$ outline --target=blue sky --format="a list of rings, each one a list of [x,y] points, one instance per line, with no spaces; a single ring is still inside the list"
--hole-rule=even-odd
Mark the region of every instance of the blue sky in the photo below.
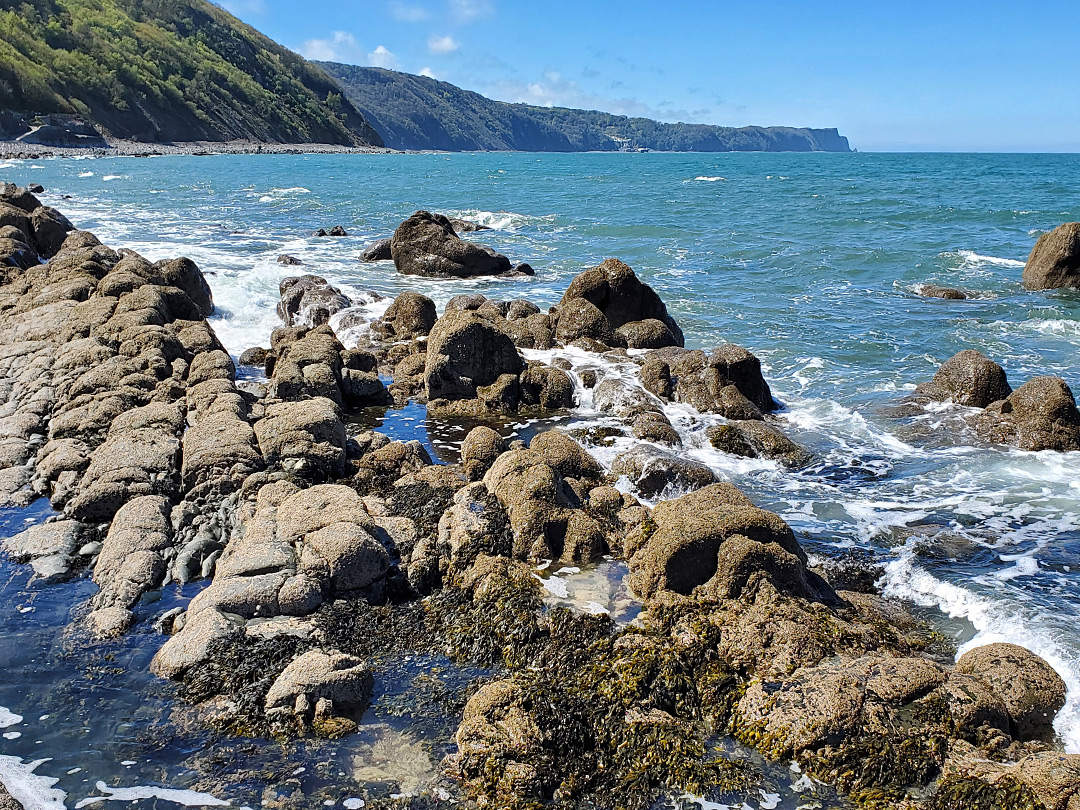
[[[662,119],[733,125],[836,126],[861,150],[1080,151],[1080,50],[1074,42],[1080,27],[1080,3],[956,2],[687,2],[683,0],[603,2],[479,0],[222,0],[222,5],[264,33],[308,57],[379,66],[430,75],[501,100],[587,108]]]

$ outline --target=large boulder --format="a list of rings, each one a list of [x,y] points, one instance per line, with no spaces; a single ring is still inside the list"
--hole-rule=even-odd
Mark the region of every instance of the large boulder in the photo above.
[[[278,315],[287,325],[291,326],[298,321],[319,325],[326,322],[330,316],[350,307],[352,303],[348,297],[322,277],[313,275],[285,278],[279,283],[280,301],[277,308]]]
[[[964,350],[953,356],[942,365],[930,383],[918,387],[917,392],[939,401],[950,400],[965,406],[981,408],[1008,397],[1012,392],[1003,368],[976,350]]]
[[[526,367],[510,337],[492,325],[490,321],[476,312],[451,310],[437,321],[429,337],[424,376],[426,394],[429,400],[440,399],[454,400],[475,398],[479,387],[492,385],[504,375],[518,375]]]
[[[384,339],[398,341],[427,336],[437,321],[437,310],[434,302],[426,296],[412,291],[407,291],[398,296],[380,319],[372,325],[372,329]]]
[[[169,260],[162,260],[153,265],[152,283],[179,288],[185,292],[205,318],[213,314],[214,306],[211,290],[200,268],[188,257]]]
[[[1020,740],[1049,739],[1053,735],[1052,723],[1057,712],[1064,706],[1066,698],[1066,685],[1056,671],[1040,657],[1020,646],[1006,643],[995,643],[972,649],[959,658],[956,668],[959,672],[979,677],[990,685],[1003,701],[1010,717],[1014,735]]]
[[[255,423],[254,429],[261,452],[268,465],[280,464],[290,471],[300,472],[310,470],[332,477],[340,476],[344,470],[346,436],[344,426],[337,408],[332,400],[318,397],[302,401],[277,403],[267,406],[264,417]]]
[[[745,402],[726,389],[732,386],[762,414],[778,409],[778,405],[773,398],[768,384],[763,377],[760,360],[745,348],[732,344],[724,344],[707,356],[703,351],[664,350],[651,355],[654,360],[650,370],[651,375],[664,374],[656,365],[656,361],[666,363],[669,367],[674,390],[673,395],[675,400],[689,404],[701,412],[713,412],[735,419],[759,418],[752,413],[746,413]]]
[[[771,577],[782,575],[782,589],[805,593],[805,555],[799,546],[791,529],[779,516],[756,507],[751,500],[730,484],[718,483],[673,500],[663,501],[654,508],[650,520],[628,536],[625,551],[631,556],[629,585],[641,596],[648,598],[664,590],[687,596],[703,585],[708,590],[721,590],[724,598],[735,597],[759,570]],[[708,587],[714,578],[723,579],[722,587]],[[733,546],[728,545],[735,538],[740,538]]]
[[[507,274],[511,271],[511,264],[508,258],[489,248],[461,240],[446,217],[419,210],[400,225],[391,239],[391,253],[398,273],[438,278],[464,278]]]
[[[1080,222],[1070,222],[1062,225],[1039,238],[1029,257],[1023,270],[1022,278],[1025,287],[1031,290],[1041,290],[1067,287],[1074,288],[1080,287]]]
[[[1020,449],[1033,451],[1052,450],[1063,452],[1080,450],[1080,415],[1071,389],[1060,377],[1040,376],[1030,380],[1006,398],[987,407],[976,421],[976,429],[986,440],[1015,446]]]
[[[575,277],[562,297],[558,309],[560,340],[567,342],[578,337],[591,337],[608,345],[628,346],[632,348],[655,348],[685,345],[682,331],[668,312],[663,302],[653,289],[639,279],[631,268],[617,259],[608,259],[598,266],[587,270]],[[597,318],[599,312],[607,328]],[[588,303],[592,308],[582,306],[582,302]]]
[[[644,495],[650,497],[659,496],[669,489],[688,490],[699,488],[717,482],[716,476],[707,465],[684,456],[649,445],[639,445],[617,456],[612,465],[612,473],[625,477]]]

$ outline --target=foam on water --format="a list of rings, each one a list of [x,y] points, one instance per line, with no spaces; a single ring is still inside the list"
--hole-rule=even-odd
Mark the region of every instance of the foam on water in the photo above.
[[[149,799],[155,799],[189,807],[230,807],[232,802],[219,799],[209,794],[188,790],[173,789],[151,786],[140,786],[125,788],[111,788],[102,781],[98,781],[95,788],[105,795],[86,798],[75,804],[75,810],[111,801],[134,802]]]
[[[7,709],[6,707],[0,706],[0,729],[7,728],[14,725],[20,724],[24,719],[22,715],[16,714]]]
[[[14,756],[0,755],[0,781],[15,800],[26,810],[66,810],[65,802],[67,795],[64,791],[54,787],[59,779],[36,774],[38,767],[51,760],[47,758],[26,762]]]
[[[985,255],[969,250],[960,250],[956,253],[963,260],[966,265],[975,267],[984,266],[991,266],[1005,268],[1021,268],[1025,265],[1024,261],[998,257],[989,255]]]

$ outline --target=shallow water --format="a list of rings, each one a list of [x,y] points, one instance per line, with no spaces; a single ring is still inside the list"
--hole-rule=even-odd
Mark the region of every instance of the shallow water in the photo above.
[[[969,433],[956,407],[900,419],[886,409],[960,348],[979,349],[1005,366],[1014,387],[1033,374],[1054,373],[1080,387],[1080,295],[1074,292],[1028,293],[1019,284],[1021,266],[1039,233],[1080,216],[1080,156],[749,154],[711,155],[593,155],[462,154],[444,155],[283,156],[15,161],[1,165],[4,178],[45,185],[44,199],[111,246],[133,248],[153,259],[189,254],[207,272],[219,310],[213,326],[232,353],[268,342],[281,277],[307,271],[321,274],[355,297],[416,289],[443,305],[453,294],[476,291],[498,298],[526,297],[543,307],[555,303],[573,275],[611,255],[624,260],[660,292],[694,348],[735,341],[761,356],[791,437],[815,451],[817,464],[795,475],[769,462],[724,457],[703,440],[709,419],[679,405],[667,408],[690,453],[790,522],[813,554],[860,548],[885,565],[885,591],[915,602],[964,648],[996,640],[1019,642],[1050,660],[1069,684],[1069,701],[1056,726],[1068,751],[1080,750],[1080,454],[1028,453],[986,446]],[[85,579],[47,588],[26,587],[27,571],[2,562],[0,656],[11,676],[0,683],[0,705],[26,719],[1,731],[0,754],[25,762],[52,756],[37,772],[60,780],[69,805],[98,792],[93,785],[190,787],[206,734],[159,718],[178,710],[169,688],[144,674],[158,638],[144,621],[100,666],[123,671],[97,681],[76,675],[96,650],[68,650],[62,629],[93,588]],[[445,282],[400,277],[389,264],[362,264],[355,259],[366,242],[389,235],[400,220],[419,207],[474,219],[496,229],[468,235],[538,269],[534,279]],[[452,462],[465,427],[427,419],[422,407],[368,418],[395,436],[424,440],[433,456]],[[619,600],[619,569],[564,574],[551,599],[610,608]],[[974,295],[965,302],[920,298],[923,283],[954,285]],[[571,429],[601,422],[583,389],[578,409],[561,422]],[[255,806],[256,789],[224,779],[225,798]],[[312,230],[341,223],[352,235],[338,239],[312,239]],[[147,617],[191,597],[187,591],[163,593]],[[529,436],[542,426],[524,420],[503,426],[507,435]],[[629,439],[592,450],[607,463]],[[578,371],[597,359],[564,351]],[[302,258],[302,268],[279,266],[281,252]],[[795,807],[799,800],[785,794],[778,807]],[[347,798],[346,782],[326,800]],[[744,797],[752,808],[772,801]]]

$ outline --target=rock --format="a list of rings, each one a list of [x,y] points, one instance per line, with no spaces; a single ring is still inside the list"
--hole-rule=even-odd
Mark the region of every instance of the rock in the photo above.
[[[155,655],[151,662],[150,671],[158,677],[176,680],[191,667],[207,660],[212,644],[230,637],[239,637],[243,635],[243,621],[240,617],[228,615],[216,609],[211,608],[192,614],[188,613],[181,632],[171,637]]]
[[[277,262],[282,265],[289,266],[299,266],[304,264],[304,262],[298,258],[289,254],[280,254],[277,258]]]
[[[392,256],[399,273],[439,278],[464,278],[487,275],[503,275],[511,270],[510,260],[492,250],[459,239],[446,218],[423,211],[418,211],[402,223],[394,233],[391,243]]]
[[[520,375],[520,394],[522,403],[531,406],[537,406],[544,410],[558,410],[571,408],[574,404],[574,383],[570,376],[563,370],[541,363],[532,361]]]
[[[513,265],[509,273],[512,276],[524,276],[531,277],[535,275],[536,271],[530,264],[523,262]]]
[[[525,365],[511,339],[476,312],[450,311],[437,321],[429,337],[424,376],[426,394],[429,400],[444,398],[451,400],[475,398],[479,387],[493,385],[503,374],[517,375],[524,369]]]
[[[264,367],[270,350],[259,347],[253,347],[244,351],[239,358],[239,365],[247,367]]]
[[[329,235],[325,228],[320,228],[312,233],[313,236],[319,238],[326,237]]]
[[[386,238],[377,241],[365,248],[360,257],[360,261],[367,262],[387,261],[392,260],[391,243],[391,239]]]
[[[317,309],[329,316],[348,308],[353,304],[341,291],[329,284],[325,278],[313,275],[284,278],[279,285],[281,299],[277,308],[278,316],[290,327],[297,321],[311,323],[315,320],[312,316],[313,311]]]
[[[688,490],[706,486],[716,482],[716,476],[707,465],[649,445],[640,445],[616,457],[611,469],[613,474],[626,477],[644,495],[650,497],[662,495],[667,489]]]
[[[374,684],[372,669],[359,658],[341,653],[310,650],[293,660],[272,684],[265,698],[265,708],[268,713],[277,712],[294,713],[309,721],[313,718],[316,707],[322,700],[331,701],[335,714],[359,719],[370,705]]]
[[[650,353],[643,362],[640,373],[642,382],[646,390],[662,400],[669,401],[673,398],[674,387],[671,375],[671,367],[656,354]]]
[[[972,350],[964,350],[953,356],[942,365],[930,383],[919,386],[916,392],[940,401],[950,400],[968,407],[984,408],[990,404],[1007,398],[1012,392],[1003,368],[979,352]]]
[[[462,720],[455,735],[458,750],[457,757],[458,766],[465,776],[478,779],[485,778],[486,763],[495,761],[506,763],[505,770],[516,776],[512,782],[514,799],[521,797],[523,804],[539,803],[543,798],[541,777],[528,762],[540,756],[544,749],[544,737],[529,708],[529,693],[510,678],[487,683],[471,697],[465,707]]]
[[[210,288],[200,268],[192,260],[185,258],[159,261],[153,265],[153,271],[150,279],[152,283],[175,287],[185,292],[198,309],[203,317],[208,317],[214,313],[214,305]]]
[[[722,413],[733,407],[732,398],[725,388],[732,386],[762,414],[779,408],[762,374],[760,362],[757,357],[745,349],[733,344],[725,344],[708,355],[701,351],[685,351],[665,350],[656,356],[669,362],[671,375],[674,382],[674,399],[691,405],[699,411]],[[745,407],[739,403],[731,414],[736,418],[747,415],[736,411]]]
[[[750,458],[765,458],[779,461],[785,466],[792,469],[802,468],[810,464],[813,457],[807,450],[791,440],[773,426],[762,421],[747,420],[745,421],[732,421],[726,424],[714,426],[708,429],[707,435],[713,447],[730,454]]]
[[[607,346],[626,346],[625,338],[615,332],[601,310],[591,302],[581,298],[573,298],[560,303],[558,313],[555,337],[566,345],[582,338],[596,341]]]
[[[664,414],[656,412],[648,412],[642,414],[635,419],[632,425],[632,432],[635,437],[644,441],[654,442],[674,447],[681,446],[682,442],[678,433]]]
[[[1030,290],[1040,290],[1070,287],[1075,288],[1080,287],[1080,222],[1070,222],[1062,225],[1039,238],[1026,263],[1022,273],[1023,285]]]
[[[471,430],[466,436],[461,445],[461,461],[467,477],[471,482],[480,480],[496,460],[507,448],[507,444],[501,435],[491,428],[486,426],[479,426]]]
[[[587,302],[599,311],[611,332],[627,326],[625,333],[618,336],[616,345],[626,345],[629,337],[641,343],[640,348],[657,348],[661,346],[683,346],[684,342],[681,330],[668,313],[664,303],[652,288],[640,281],[631,268],[616,259],[608,259],[600,265],[580,274],[572,281],[559,304],[559,328],[568,333],[579,330],[585,323],[584,316],[587,311],[577,304],[567,311],[577,326],[562,328],[563,310],[574,300]],[[590,329],[596,331],[598,327],[590,321]],[[641,323],[653,320],[658,323]]]
[[[342,225],[335,225],[328,231],[327,235],[331,237],[342,237],[349,236],[345,229]]]
[[[1064,754],[1054,751],[1041,751],[1026,757],[1017,763],[1013,772],[1020,781],[1031,788],[1046,810],[1075,810],[1080,801],[1080,755],[1072,754]]]
[[[173,529],[170,518],[171,502],[162,496],[144,496],[132,499],[118,510],[95,563],[93,577],[100,590],[93,598],[94,609],[121,608],[126,611],[133,611],[145,593],[161,583],[166,573],[166,556],[172,551]]]
[[[958,289],[931,284],[926,284],[918,286],[918,294],[924,297],[930,297],[951,300],[966,300],[969,296],[964,292]]]
[[[338,410],[331,400],[324,398],[314,398],[305,401],[276,403],[266,407],[265,416],[256,423],[254,427],[261,452],[268,465],[281,464],[287,469],[299,471],[308,470],[331,477],[340,477],[344,471],[346,434]]]
[[[976,430],[985,439],[1031,451],[1052,450],[1063,452],[1080,450],[1080,415],[1071,389],[1061,378],[1049,376],[1034,377],[1003,400],[989,405],[976,420]]]
[[[408,291],[398,296],[380,319],[372,325],[372,329],[385,340],[400,341],[427,336],[435,325],[438,316],[435,304],[431,299],[418,293]]]
[[[1064,706],[1066,698],[1066,685],[1053,668],[1038,656],[1022,647],[1006,643],[996,643],[969,650],[957,660],[957,671],[978,677],[988,683],[1003,700],[1012,724],[1014,736],[1021,740],[1039,739],[1050,740],[1053,734],[1052,723],[1057,712]]]
[[[723,591],[727,594],[741,590],[759,568],[740,572],[741,583],[735,579],[724,548],[730,538],[741,537],[745,542],[740,557],[747,551],[760,552],[759,546],[772,546],[785,554],[776,556],[776,567],[790,577],[792,572],[791,557],[805,566],[806,558],[788,525],[775,514],[759,509],[733,485],[721,483],[712,485],[673,500],[663,501],[653,509],[651,520],[626,538],[626,551],[630,559],[630,585],[636,592],[647,599],[665,589],[687,596],[700,586],[706,586],[718,573],[724,578]],[[796,588],[805,593],[804,583],[796,582]],[[793,582],[788,578],[784,584],[790,586]]]
[[[482,224],[466,220],[455,218],[449,218],[449,222],[452,228],[458,233],[476,232],[478,231],[491,230],[491,228]]]
[[[549,430],[535,435],[528,448],[541,456],[543,460],[564,478],[585,479],[597,481],[603,476],[603,467],[580,444],[560,430]]]
[[[58,581],[67,576],[82,541],[84,527],[76,521],[62,520],[34,526],[20,533],[3,539],[0,544],[5,552],[17,562],[32,564],[36,578],[49,582]]]
[[[608,377],[597,384],[593,391],[593,404],[596,409],[620,419],[631,420],[645,412],[661,412],[663,403],[641,387],[637,387],[618,377]]]
[[[68,233],[74,230],[74,226],[57,210],[45,205],[34,210],[29,219],[32,231],[31,235],[41,255],[45,257],[52,257],[59,252]]]

